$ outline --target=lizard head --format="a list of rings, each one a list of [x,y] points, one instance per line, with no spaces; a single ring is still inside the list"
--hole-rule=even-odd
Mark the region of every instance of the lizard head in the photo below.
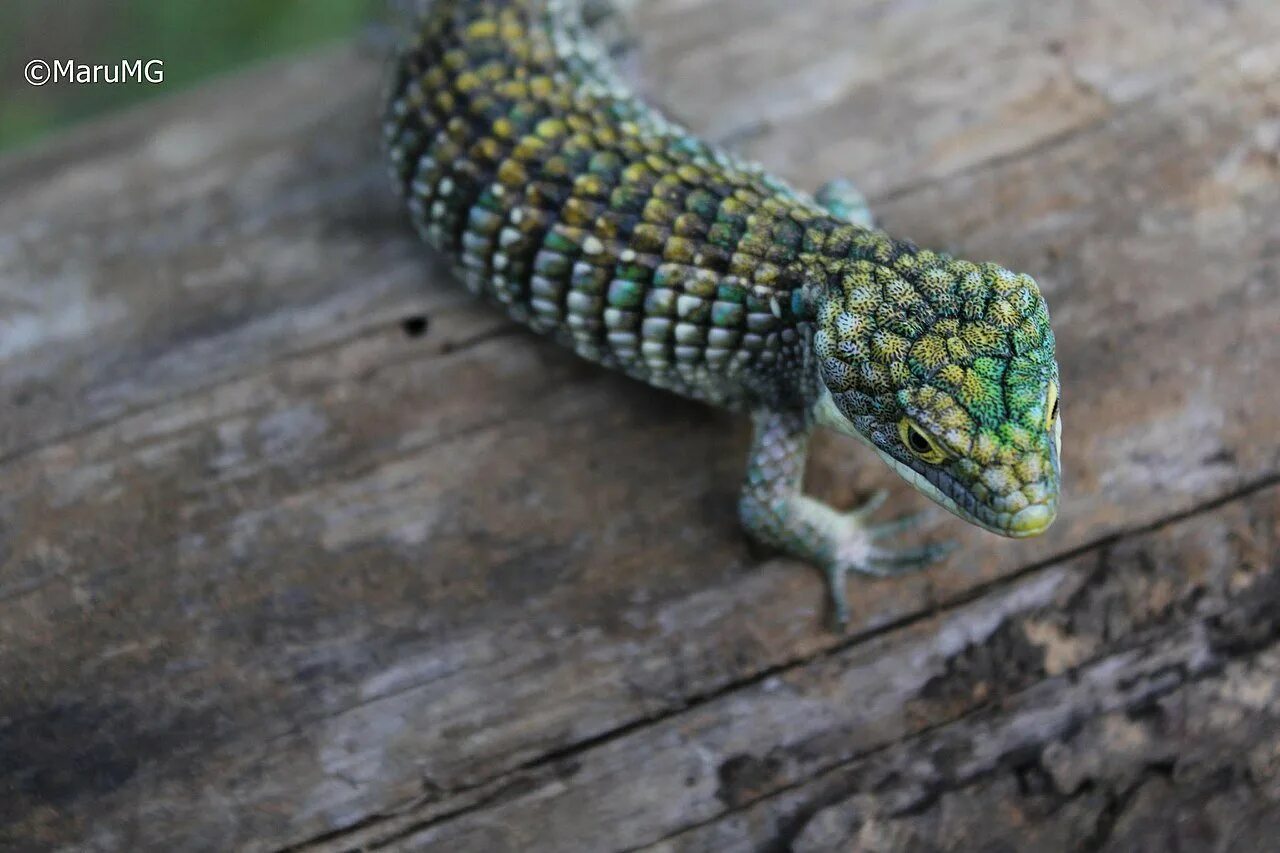
[[[1058,369],[1047,307],[1034,280],[991,264],[975,264],[915,249],[881,254],[876,260],[849,260],[836,267],[817,300],[813,347],[822,381],[815,412],[817,422],[869,443],[886,462],[922,492],[958,516],[997,534],[1021,538],[1043,533],[1056,516],[1060,484],[1058,393]]]

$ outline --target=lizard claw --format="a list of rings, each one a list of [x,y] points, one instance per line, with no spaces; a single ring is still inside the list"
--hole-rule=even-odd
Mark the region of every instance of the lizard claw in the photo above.
[[[854,522],[859,522],[878,511],[888,500],[889,494],[888,489],[879,489],[861,505],[845,514],[847,518]]]
[[[868,533],[874,541],[893,537],[923,525],[935,515],[927,510],[916,513],[913,513],[902,517],[868,527]]]
[[[944,558],[956,550],[956,543],[944,542],[928,545],[914,550],[896,551],[876,551],[861,571],[879,577],[889,577],[923,568]]]

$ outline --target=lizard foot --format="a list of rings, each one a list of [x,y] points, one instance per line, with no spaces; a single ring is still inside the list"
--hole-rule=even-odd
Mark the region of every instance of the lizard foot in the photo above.
[[[830,213],[855,225],[871,229],[877,228],[876,222],[866,198],[851,181],[844,179],[837,179],[824,184],[815,195],[815,200]]]
[[[868,523],[868,517],[884,503],[884,493],[877,493],[864,506],[840,516],[830,555],[824,566],[828,582],[835,622],[840,629],[847,625],[849,618],[846,584],[847,574],[854,573],[886,578],[921,569],[955,551],[954,543],[941,543],[906,549],[895,549],[884,545],[885,541],[919,526],[935,514],[927,511],[880,523]]]

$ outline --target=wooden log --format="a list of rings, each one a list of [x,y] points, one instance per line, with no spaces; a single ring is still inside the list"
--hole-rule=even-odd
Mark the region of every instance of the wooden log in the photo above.
[[[350,47],[256,71],[109,120],[0,163],[0,843],[16,847],[322,849],[385,844],[441,849],[753,849],[786,842],[800,850],[1039,839],[1052,850],[1093,838],[1099,848],[1163,830],[1150,816],[1175,803],[1216,838],[1260,838],[1278,799],[1269,755],[1275,658],[1280,401],[1265,391],[1280,373],[1280,123],[1280,8],[1263,0],[1024,4],[1009,0],[924,4],[886,0],[657,0],[640,8],[645,86],[676,115],[810,187],[838,173],[860,179],[893,232],[1029,271],[1041,280],[1053,311],[1063,369],[1067,496],[1061,520],[1044,539],[1014,545],[944,522],[935,531],[964,545],[948,564],[902,581],[853,581],[854,628],[844,636],[826,630],[818,573],[746,547],[732,514],[746,440],[744,424],[580,363],[473,302],[411,235],[383,178],[375,131],[380,58]],[[857,447],[826,439],[810,472],[814,491],[845,506],[895,478]],[[1173,704],[1215,717],[1202,731]],[[890,513],[921,503],[899,486]],[[1212,787],[1227,770],[1259,781]],[[1256,816],[1230,827],[1225,802]]]

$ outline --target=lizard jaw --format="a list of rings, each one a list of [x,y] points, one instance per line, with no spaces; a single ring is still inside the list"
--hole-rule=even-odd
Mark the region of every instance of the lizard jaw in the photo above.
[[[920,492],[963,520],[996,534],[1010,538],[1030,538],[1044,532],[1052,523],[1056,516],[1058,500],[1055,496],[1046,501],[1028,506],[1015,513],[999,513],[992,511],[985,517],[964,509],[950,496],[919,472],[880,449],[875,448],[878,455],[905,480]]]

